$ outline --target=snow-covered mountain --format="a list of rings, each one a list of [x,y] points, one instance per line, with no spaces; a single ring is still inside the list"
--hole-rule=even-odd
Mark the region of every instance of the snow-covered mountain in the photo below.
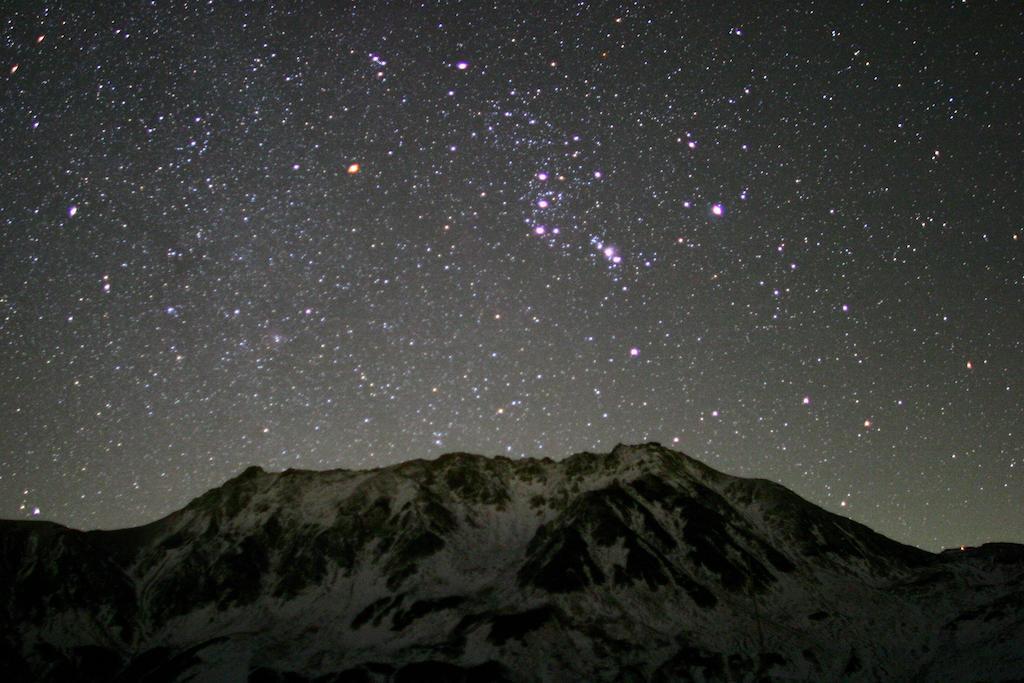
[[[131,530],[83,532],[44,522],[0,522],[0,658],[5,681],[617,681],[732,680],[999,681],[1024,679],[1024,546],[1004,544],[933,554],[896,543],[850,520],[828,513],[773,482],[726,476],[682,454],[653,444],[617,447],[609,454],[580,453],[558,462],[452,454],[376,470],[268,473],[254,467],[160,521]]]

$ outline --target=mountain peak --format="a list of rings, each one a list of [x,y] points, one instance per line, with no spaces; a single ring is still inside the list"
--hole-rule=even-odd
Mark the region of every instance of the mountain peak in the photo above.
[[[609,453],[595,453],[587,451],[575,453],[561,463],[569,470],[575,472],[602,472],[609,473],[617,471],[625,472],[638,467],[655,467],[665,464],[667,457],[690,459],[682,453],[666,449],[656,442],[648,442],[639,444],[617,444]]]
[[[1024,589],[1024,548],[1007,544],[935,555],[893,542],[854,522],[822,510],[775,483],[727,476],[677,451],[653,443],[617,445],[610,453],[578,453],[562,460],[489,457],[457,452],[373,470],[269,473],[253,466],[164,519],[138,529],[84,533],[53,525],[1,523],[0,660],[14,663],[9,680],[109,680],[275,680],[530,680],[839,679],[972,680],[978,670],[1000,679],[1024,677],[1024,624],[1016,617]]]
[[[236,478],[238,480],[242,480],[251,479],[263,474],[267,474],[263,467],[256,465],[251,465],[241,472]]]

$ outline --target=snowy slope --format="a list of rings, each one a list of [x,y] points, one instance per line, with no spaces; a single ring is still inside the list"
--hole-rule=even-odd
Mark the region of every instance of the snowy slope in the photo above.
[[[1005,543],[936,555],[898,544],[844,518],[828,513],[772,482],[729,477],[657,444],[617,447],[611,454],[577,454],[559,462],[456,454],[370,471],[268,473],[253,467],[172,515],[145,527],[109,532],[79,532],[48,523],[0,522],[0,657],[15,680],[230,681],[615,680],[952,680],[1024,680],[1024,547]]]

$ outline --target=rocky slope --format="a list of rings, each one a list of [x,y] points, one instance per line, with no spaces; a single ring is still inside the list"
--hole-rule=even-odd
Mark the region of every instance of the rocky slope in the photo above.
[[[617,447],[611,454],[577,454],[559,462],[456,454],[370,471],[268,473],[254,467],[160,521],[132,530],[83,532],[41,522],[0,522],[0,657],[8,681],[444,681],[905,680],[1024,680],[1024,545],[997,544],[936,555],[898,544],[850,520],[825,512],[775,483],[727,476],[657,444]]]

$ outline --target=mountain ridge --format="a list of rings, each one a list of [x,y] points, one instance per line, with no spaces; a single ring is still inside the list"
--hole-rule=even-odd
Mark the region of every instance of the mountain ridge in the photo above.
[[[371,470],[267,471],[254,465],[162,519],[139,527],[110,531],[78,531],[47,522],[0,522],[0,580],[7,588],[0,606],[0,659],[13,662],[14,680],[64,680],[71,670],[79,680],[395,681],[400,680],[825,680],[839,677],[850,680],[973,680],[980,669],[993,680],[1024,679],[1024,548],[1002,543],[938,555],[893,541],[854,521],[819,508],[772,481],[727,476],[682,453],[650,443],[616,446],[610,453],[578,453],[559,461],[453,453]]]

